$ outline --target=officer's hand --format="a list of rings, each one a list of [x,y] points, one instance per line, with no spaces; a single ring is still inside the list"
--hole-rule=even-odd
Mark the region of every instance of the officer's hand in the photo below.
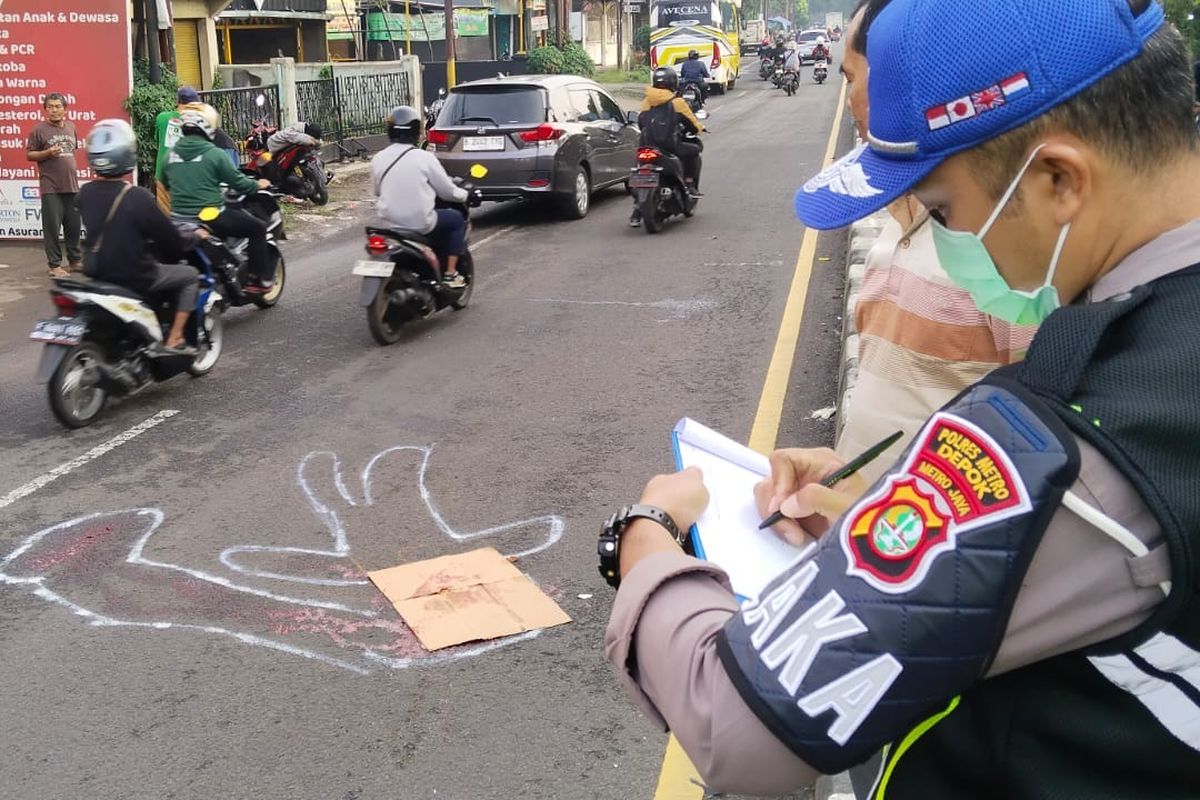
[[[668,513],[681,531],[685,531],[694,524],[707,506],[709,501],[709,494],[703,482],[703,477],[699,468],[691,467],[681,472],[656,476],[649,481],[639,502],[657,507]]]
[[[821,486],[819,481],[846,463],[835,452],[827,448],[805,449],[779,449],[770,456],[771,475],[756,487],[755,494],[760,514],[765,518],[777,510],[782,511],[788,518],[774,526],[775,532],[792,544],[802,546],[812,538],[820,537],[827,531],[831,522],[843,514],[869,487],[860,475],[850,476],[831,488]]]

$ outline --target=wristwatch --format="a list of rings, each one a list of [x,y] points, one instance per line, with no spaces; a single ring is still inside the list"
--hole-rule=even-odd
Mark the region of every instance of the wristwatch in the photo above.
[[[635,504],[623,508],[608,519],[602,528],[598,541],[599,571],[610,586],[617,588],[620,582],[619,563],[620,538],[623,532],[632,520],[639,518],[649,519],[663,526],[680,546],[686,548],[686,534],[680,530],[669,514],[654,506]]]

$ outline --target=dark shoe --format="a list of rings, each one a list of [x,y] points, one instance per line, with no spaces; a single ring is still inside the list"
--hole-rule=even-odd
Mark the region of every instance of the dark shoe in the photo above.
[[[704,194],[700,192],[696,189],[689,187],[687,191],[690,197],[694,199],[698,199],[704,197]]]
[[[446,273],[443,278],[443,287],[454,289],[461,289],[467,287],[467,282],[465,277],[459,273]]]
[[[631,216],[629,220],[629,226],[635,228],[640,227],[642,223],[642,216],[640,210],[635,210]]]

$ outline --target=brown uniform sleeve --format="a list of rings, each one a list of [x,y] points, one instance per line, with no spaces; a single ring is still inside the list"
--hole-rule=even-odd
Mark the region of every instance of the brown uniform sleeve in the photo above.
[[[723,572],[714,565],[678,553],[649,556],[632,569],[617,594],[606,637],[606,655],[641,708],[657,725],[668,724],[705,780],[711,787],[734,793],[780,794],[811,783],[817,773],[775,738],[742,701],[716,654],[716,636],[738,608]],[[1132,630],[1165,598],[1157,583],[1169,578],[1169,561],[1160,529],[1134,489],[1096,450],[1080,441],[1081,472],[1072,492],[1123,525],[1151,550],[1141,559],[1068,509],[1060,507],[1042,539],[1023,582],[1001,646],[989,674],[996,675],[1060,653],[1094,644]]]

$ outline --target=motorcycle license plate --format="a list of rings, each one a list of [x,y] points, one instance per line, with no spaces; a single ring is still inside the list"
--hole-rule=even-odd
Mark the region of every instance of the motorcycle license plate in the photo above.
[[[646,189],[657,188],[660,183],[660,178],[659,174],[655,172],[649,173],[633,173],[630,178],[629,184],[631,189]]]
[[[388,277],[393,274],[394,264],[390,261],[359,260],[355,264],[351,274],[367,277]]]
[[[71,318],[60,318],[52,320],[42,320],[36,323],[34,330],[30,334],[30,339],[46,343],[70,345],[79,344],[87,327],[84,323]]]
[[[504,151],[505,136],[495,136],[493,137],[466,137],[463,141],[463,150],[468,152],[491,151]]]

